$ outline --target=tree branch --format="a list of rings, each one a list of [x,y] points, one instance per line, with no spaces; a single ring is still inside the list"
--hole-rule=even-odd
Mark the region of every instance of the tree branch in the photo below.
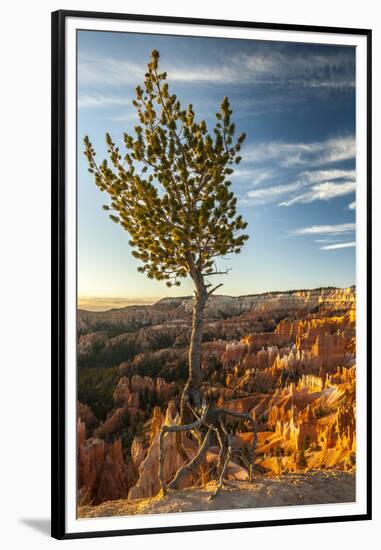
[[[221,283],[219,284],[213,288],[208,292],[208,297],[219,288],[224,285],[222,284],[224,283]]]
[[[208,273],[208,272],[203,275],[206,277],[207,277],[215,275],[224,275],[228,274],[231,270],[231,268],[227,268],[226,270],[220,271],[216,271],[218,270],[211,272]]]

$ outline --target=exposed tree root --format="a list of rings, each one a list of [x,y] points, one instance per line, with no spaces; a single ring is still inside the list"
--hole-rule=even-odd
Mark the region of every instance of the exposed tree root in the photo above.
[[[239,418],[251,423],[253,434],[253,442],[249,452],[249,458],[241,457],[249,472],[249,481],[252,482],[256,447],[257,443],[257,434],[256,421],[247,413],[239,413],[223,408],[209,408],[205,401],[197,400],[194,409],[191,405],[189,399],[184,400],[192,415],[196,420],[187,424],[165,425],[161,428],[159,439],[159,478],[161,489],[160,494],[165,495],[168,489],[178,489],[181,483],[188,475],[193,474],[201,467],[211,442],[214,433],[219,447],[219,451],[216,470],[218,475],[217,486],[214,492],[210,495],[210,499],[215,498],[224,485],[226,472],[233,453],[233,439],[224,422],[225,417]],[[164,439],[167,433],[175,433],[177,438],[186,432],[190,432],[200,445],[198,451],[192,459],[183,463],[167,486],[164,476]]]
[[[232,455],[232,445],[231,436],[227,435],[228,444],[224,462],[220,475],[217,485],[216,490],[210,495],[209,499],[211,500],[215,498],[222,487],[223,486],[224,478],[225,473]]]

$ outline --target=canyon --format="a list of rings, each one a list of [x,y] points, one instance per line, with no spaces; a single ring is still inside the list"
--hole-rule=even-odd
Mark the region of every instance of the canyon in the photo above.
[[[249,413],[257,422],[258,430],[254,482],[259,487],[274,480],[288,487],[290,480],[307,476],[318,483],[325,477],[343,475],[343,494],[336,490],[337,503],[353,498],[356,463],[356,288],[329,288],[276,292],[236,297],[212,295],[207,306],[202,347],[203,393],[209,402],[233,411]],[[187,356],[191,326],[192,297],[163,298],[153,305],[133,306],[101,312],[78,310],[77,494],[79,517],[94,517],[113,502],[129,513],[147,513],[140,503],[156,498],[159,492],[158,465],[158,439],[161,426],[176,424],[179,418],[179,398],[187,376]],[[250,490],[247,455],[254,436],[245,422],[231,419],[228,426],[233,432],[233,454],[227,468],[227,482],[249,495]],[[183,499],[213,483],[218,461],[217,441],[212,441],[199,472],[183,479],[180,493]],[[173,433],[165,437],[164,475],[168,483],[183,462]],[[198,444],[190,434],[183,439],[184,450],[189,460],[196,455]],[[271,505],[253,494],[253,506]],[[170,511],[176,511],[175,497],[170,495]]]

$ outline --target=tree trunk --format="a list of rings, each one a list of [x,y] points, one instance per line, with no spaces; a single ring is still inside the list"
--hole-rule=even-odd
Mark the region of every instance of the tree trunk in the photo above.
[[[192,321],[192,329],[188,359],[189,363],[188,379],[183,392],[181,400],[181,409],[180,414],[182,422],[187,418],[185,407],[185,399],[189,397],[192,406],[198,409],[201,405],[201,400],[199,391],[202,381],[201,354],[201,346],[203,331],[204,310],[208,297],[208,293],[202,275],[199,274],[193,278],[196,288],[193,306]]]
[[[195,300],[193,305],[192,326],[189,354],[189,371],[187,384],[190,388],[198,390],[202,381],[201,358],[201,346],[203,330],[204,311],[207,299],[207,291],[203,281],[197,290]]]

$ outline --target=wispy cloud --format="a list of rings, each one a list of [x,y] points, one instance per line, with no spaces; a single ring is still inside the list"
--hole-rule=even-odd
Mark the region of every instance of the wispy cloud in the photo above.
[[[81,93],[78,98],[78,108],[95,108],[99,107],[131,105],[131,99],[114,95],[108,95],[99,93],[95,93],[89,94]]]
[[[278,148],[278,144],[267,144],[268,148],[258,147],[261,152],[266,151],[266,156],[257,153],[251,157],[257,159],[242,164],[245,177],[249,177],[251,165],[252,169],[252,178],[250,183],[256,186],[262,183],[261,188],[246,190],[246,197],[256,204],[274,202],[283,199],[278,206],[289,206],[296,203],[306,203],[318,200],[328,200],[354,192],[356,174],[354,169],[341,169],[333,167],[327,167],[305,170],[306,166],[283,166],[290,161],[290,157],[285,154],[289,147],[289,143]],[[326,141],[311,145],[301,144],[292,144],[293,153],[308,150],[331,151],[321,155],[320,159],[324,164],[329,155],[332,160],[332,150],[339,149],[338,143],[349,141],[349,138],[339,138],[336,140],[330,139]],[[262,180],[257,176],[262,173],[266,175]],[[342,152],[344,147],[340,146]],[[348,157],[353,153],[348,153]],[[269,171],[268,166],[272,167]]]
[[[354,247],[356,246],[356,242],[352,241],[353,242],[348,242],[340,243],[324,246],[319,249],[323,250],[332,250],[348,248]]]
[[[240,68],[245,67],[248,79],[253,76],[258,80],[274,83],[281,80],[283,85],[311,87],[340,88],[354,88],[354,59],[350,52],[343,50],[332,55],[325,55],[311,51],[307,52],[291,52],[283,49],[276,51],[269,49],[249,54],[238,55],[235,59],[234,66]]]
[[[345,224],[323,225],[316,225],[300,228],[288,232],[288,236],[293,236],[314,235],[327,234],[336,235],[350,232],[355,231],[356,223],[343,223]]]
[[[321,225],[315,225],[296,229],[288,232],[287,237],[304,236],[308,236],[312,237],[316,236],[321,238],[315,238],[314,242],[321,245],[319,250],[331,250],[348,248],[356,246],[355,241],[343,242],[343,239],[352,237],[355,230],[355,223],[343,223],[345,224]]]
[[[79,85],[96,85],[100,84],[110,86],[125,84],[138,84],[144,75],[144,68],[134,63],[109,57],[92,55],[80,55],[78,62],[78,77]]]
[[[328,238],[323,238],[319,239],[315,239],[314,242],[319,243],[332,243],[341,242],[336,239]]]
[[[250,183],[253,185],[258,185],[264,181],[272,177],[274,171],[271,168],[266,170],[262,168],[255,169],[255,168],[249,166],[246,168],[235,168],[233,173],[231,177],[234,178],[245,179],[250,178]]]
[[[321,170],[305,171],[300,174],[301,178],[302,178],[310,183],[316,183],[324,181],[328,181],[337,179],[344,178],[348,180],[354,181],[356,177],[355,170],[331,169]]]
[[[129,84],[137,85],[143,80],[146,69],[144,64],[140,64],[125,60],[106,57],[86,55],[79,58],[79,81],[81,85],[89,85],[106,84],[109,86],[117,86]],[[175,65],[163,59],[161,66],[168,73],[168,77],[171,82],[185,82],[228,83],[238,79],[239,73],[236,68],[225,65],[216,66],[210,65],[191,66],[181,65]]]
[[[325,182],[320,184],[315,185],[308,191],[298,195],[288,200],[279,203],[279,206],[289,206],[298,203],[310,203],[317,200],[322,200],[326,201],[338,197],[342,196],[355,191],[355,182],[333,183],[335,182]]]
[[[273,48],[266,50],[262,50],[249,54],[241,54],[232,56],[217,64],[210,63],[189,65],[174,63],[169,59],[162,58],[162,68],[167,71],[171,81],[184,82],[200,82],[214,84],[218,83],[263,84],[281,85],[288,87],[295,87],[344,89],[353,88],[355,83],[354,74],[354,58],[350,51],[343,51],[328,55],[307,51],[303,54],[283,49],[277,51]],[[79,76],[81,84],[97,84],[103,82],[109,85],[134,84],[139,83],[144,75],[144,66],[127,60],[88,55],[82,55],[79,60]]]
[[[270,202],[274,197],[276,198],[280,196],[291,192],[296,190],[300,188],[300,184],[296,182],[297,183],[293,183],[273,186],[249,191],[247,194],[250,198],[258,199],[262,202]]]
[[[356,151],[355,146],[355,137],[351,135],[342,137],[332,138],[318,142],[308,142],[304,143],[300,142],[293,143],[287,142],[271,142],[256,144],[252,144],[244,149],[243,154],[244,161],[258,163],[275,162],[280,166],[287,168],[292,167],[321,166],[342,161],[353,159]]]

